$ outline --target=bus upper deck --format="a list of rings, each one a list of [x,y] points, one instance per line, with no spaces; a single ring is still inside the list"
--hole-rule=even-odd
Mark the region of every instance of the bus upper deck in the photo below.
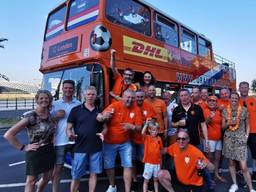
[[[100,70],[104,75],[103,79],[105,91],[109,91],[109,79],[108,75],[109,61],[110,54],[108,50],[111,48],[117,49],[117,66],[121,69],[128,67],[132,68],[139,73],[148,70],[152,72],[158,81],[163,82],[175,83],[181,85],[189,84],[202,86],[221,87],[226,86],[235,90],[236,81],[234,64],[220,57],[216,57],[213,52],[211,41],[202,35],[195,32],[186,26],[169,17],[149,4],[139,0],[128,0],[124,1],[114,0],[68,0],[49,13],[45,31],[44,43],[42,53],[42,60],[40,70],[46,74],[52,72],[88,64],[99,64]],[[91,71],[95,66],[93,67],[89,67]]]

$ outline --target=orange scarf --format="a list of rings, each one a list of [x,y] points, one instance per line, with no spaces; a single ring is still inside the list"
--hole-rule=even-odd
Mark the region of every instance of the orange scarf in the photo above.
[[[240,121],[240,117],[242,109],[242,107],[240,104],[237,109],[237,113],[235,119],[235,124],[233,125],[229,125],[229,129],[230,131],[234,131],[238,129]],[[232,118],[232,110],[230,105],[227,106],[228,120],[228,124],[229,124],[233,123]]]

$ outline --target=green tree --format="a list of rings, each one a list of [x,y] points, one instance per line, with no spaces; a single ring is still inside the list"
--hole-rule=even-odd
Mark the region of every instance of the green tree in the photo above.
[[[256,93],[256,79],[252,80],[251,88],[254,93]]]

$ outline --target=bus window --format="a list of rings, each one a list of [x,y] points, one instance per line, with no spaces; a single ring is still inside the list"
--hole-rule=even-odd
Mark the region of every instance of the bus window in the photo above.
[[[66,6],[63,6],[63,7],[54,12],[51,13],[48,18],[46,32],[45,36],[45,40],[48,40],[54,37],[55,37],[60,34],[64,31],[64,25],[66,9]]]
[[[141,4],[137,2],[130,0],[123,1],[117,0],[107,0],[106,3],[106,16],[111,22],[119,24],[129,28],[138,32],[149,36],[150,34],[150,12],[148,8]]]
[[[178,38],[177,25],[168,19],[158,14],[156,14],[155,17],[154,27],[154,31],[156,39],[160,40],[161,41],[173,46],[178,47]]]
[[[69,15],[68,20],[67,29],[70,30],[85,24],[93,21],[96,20],[97,16],[98,16],[99,10],[98,3],[99,5],[99,0],[72,0],[70,6],[69,11]]]
[[[87,86],[92,85],[96,87],[98,95],[100,102],[100,107],[103,107],[103,72],[101,66],[98,64],[88,64],[86,65],[81,67],[73,68],[55,72],[51,72],[44,74],[42,82],[42,89],[46,89],[50,91],[56,100],[62,97],[62,82],[65,80],[70,79],[74,81],[75,81],[75,97],[82,101],[84,100],[82,92]]]
[[[182,27],[181,34],[181,40],[180,45],[181,49],[185,50],[191,53],[195,54],[197,53],[196,44],[196,37],[195,39],[196,35],[191,32],[183,28]]]
[[[199,55],[207,58],[211,60],[211,43],[200,37],[199,38],[199,42],[198,40],[199,46]]]

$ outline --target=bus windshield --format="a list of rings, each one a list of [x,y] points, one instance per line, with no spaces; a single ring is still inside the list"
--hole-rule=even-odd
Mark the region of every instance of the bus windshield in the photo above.
[[[62,95],[62,82],[65,80],[69,79],[74,81],[75,83],[75,92],[74,96],[83,101],[83,97],[82,92],[87,86],[92,85],[96,87],[97,88],[98,96],[102,97],[103,93],[103,75],[102,70],[100,65],[96,64],[87,64],[87,65],[80,67],[63,70],[59,71],[51,72],[44,74],[42,84],[42,89],[45,89],[50,91],[54,97],[55,100],[59,99]]]

